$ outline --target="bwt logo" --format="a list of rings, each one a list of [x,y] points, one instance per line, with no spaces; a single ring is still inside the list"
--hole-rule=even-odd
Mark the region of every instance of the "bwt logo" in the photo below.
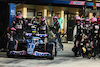
[[[49,53],[45,54],[40,53],[36,53],[36,56],[49,56],[50,54]]]
[[[82,2],[72,2],[75,4],[82,4]]]

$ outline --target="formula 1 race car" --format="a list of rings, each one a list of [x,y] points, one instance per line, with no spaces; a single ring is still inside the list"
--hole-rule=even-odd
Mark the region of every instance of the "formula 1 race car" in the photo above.
[[[17,55],[22,55],[33,56],[46,57],[48,59],[54,59],[54,56],[58,55],[57,54],[56,47],[56,43],[52,41],[44,42],[40,39],[43,37],[47,37],[47,34],[34,34],[34,35],[31,33],[25,33],[25,36],[19,34],[18,36],[18,33],[16,37],[13,37],[13,40],[9,40],[8,44],[7,45],[7,57],[15,57]]]

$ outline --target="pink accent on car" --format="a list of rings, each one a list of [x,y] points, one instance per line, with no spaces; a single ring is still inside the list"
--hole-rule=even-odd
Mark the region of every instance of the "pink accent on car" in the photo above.
[[[31,33],[25,33],[26,36],[31,36],[33,34]]]
[[[33,55],[36,55],[35,51],[33,51]]]
[[[22,55],[26,55],[27,54],[26,50]]]
[[[27,35],[29,34],[25,33],[26,36],[29,36]]]

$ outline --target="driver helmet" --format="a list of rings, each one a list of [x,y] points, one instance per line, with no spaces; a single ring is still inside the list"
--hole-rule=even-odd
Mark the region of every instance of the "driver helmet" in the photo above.
[[[45,17],[41,17],[41,21],[45,21]]]
[[[17,14],[16,18],[21,19],[23,18],[23,15],[21,14]]]

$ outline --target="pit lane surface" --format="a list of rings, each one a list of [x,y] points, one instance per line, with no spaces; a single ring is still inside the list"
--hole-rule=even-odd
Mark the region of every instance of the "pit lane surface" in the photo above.
[[[60,51],[58,52],[58,56],[54,58],[56,59],[52,60],[48,60],[45,58],[34,58],[36,59],[28,57],[23,57],[9,58],[6,57],[6,53],[4,52],[0,52],[0,67],[100,67],[100,58],[95,58],[97,59],[92,58],[90,59],[79,57],[74,57],[73,52],[72,53],[71,49],[73,46],[73,44],[70,44],[64,43],[64,51]]]

